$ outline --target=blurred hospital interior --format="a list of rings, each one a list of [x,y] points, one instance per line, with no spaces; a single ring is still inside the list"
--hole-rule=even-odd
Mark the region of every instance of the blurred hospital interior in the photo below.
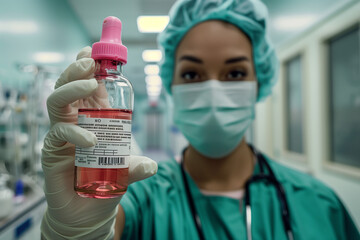
[[[109,16],[115,16],[122,20],[122,42],[128,49],[128,63],[123,66],[124,74],[131,82],[135,97],[131,131],[137,146],[132,147],[134,154],[147,156],[158,162],[179,156],[188,143],[173,121],[173,104],[162,84],[158,69],[163,57],[156,40],[158,33],[164,29],[169,21],[168,13],[175,0],[52,0],[19,0],[15,1],[1,1],[0,14],[0,218],[0,240],[25,239],[39,239],[41,218],[46,208],[43,186],[44,182],[41,164],[41,151],[44,139],[50,125],[45,100],[54,90],[55,83],[60,75],[76,58],[77,53],[85,46],[90,46],[100,39],[103,19]],[[246,134],[246,140],[274,160],[315,177],[335,190],[360,230],[360,0],[309,0],[297,1],[275,0],[261,0],[269,9],[269,37],[272,41],[280,62],[276,85],[272,90],[272,95],[256,105],[256,119]]]

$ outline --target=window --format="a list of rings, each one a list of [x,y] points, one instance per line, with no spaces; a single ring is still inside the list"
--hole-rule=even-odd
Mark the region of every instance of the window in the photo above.
[[[286,91],[286,120],[287,126],[286,137],[286,149],[291,152],[302,154],[304,153],[303,138],[303,112],[302,85],[302,68],[301,55],[297,55],[297,56],[289,60],[285,63]]]
[[[333,38],[328,41],[329,57],[329,107],[330,119],[330,151],[331,161],[352,166],[360,167],[360,36],[360,27],[356,26],[341,34]]]

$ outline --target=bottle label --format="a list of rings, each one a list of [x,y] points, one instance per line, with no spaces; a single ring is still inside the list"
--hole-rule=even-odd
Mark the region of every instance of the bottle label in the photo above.
[[[78,124],[79,126],[92,132],[96,135],[98,142],[94,147],[84,148],[76,146],[75,157],[75,166],[79,167],[96,168],[128,168],[131,144],[131,120],[122,119],[100,118],[90,118],[85,115],[78,115]]]

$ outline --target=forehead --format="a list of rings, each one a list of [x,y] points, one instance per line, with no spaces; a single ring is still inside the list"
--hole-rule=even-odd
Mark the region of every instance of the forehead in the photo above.
[[[238,28],[232,24],[216,20],[212,20],[203,22],[195,26],[184,36],[177,49],[176,54],[177,58],[188,54],[195,55],[206,58],[207,56],[211,57],[228,57],[242,55],[252,59],[252,47],[249,38]]]

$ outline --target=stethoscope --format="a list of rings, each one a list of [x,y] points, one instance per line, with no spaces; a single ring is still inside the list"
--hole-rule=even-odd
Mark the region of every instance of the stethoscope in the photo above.
[[[276,179],[275,175],[266,159],[261,153],[256,151],[251,145],[249,145],[256,157],[258,161],[260,173],[251,177],[245,184],[245,209],[246,223],[247,239],[252,240],[251,227],[252,221],[251,212],[250,197],[250,193],[249,188],[251,183],[262,181],[266,181],[274,186],[276,189],[281,210],[282,219],[284,226],[285,231],[289,240],[293,240],[293,234],[290,222],[289,208],[287,202],[285,192],[280,182]],[[185,190],[190,208],[195,224],[198,234],[200,240],[205,240],[204,233],[203,233],[201,220],[196,210],[193,198],[192,197],[187,179],[185,173],[183,164],[184,155],[186,148],[183,151],[181,161],[181,169]],[[264,168],[265,167],[267,168],[268,174],[265,173]]]

